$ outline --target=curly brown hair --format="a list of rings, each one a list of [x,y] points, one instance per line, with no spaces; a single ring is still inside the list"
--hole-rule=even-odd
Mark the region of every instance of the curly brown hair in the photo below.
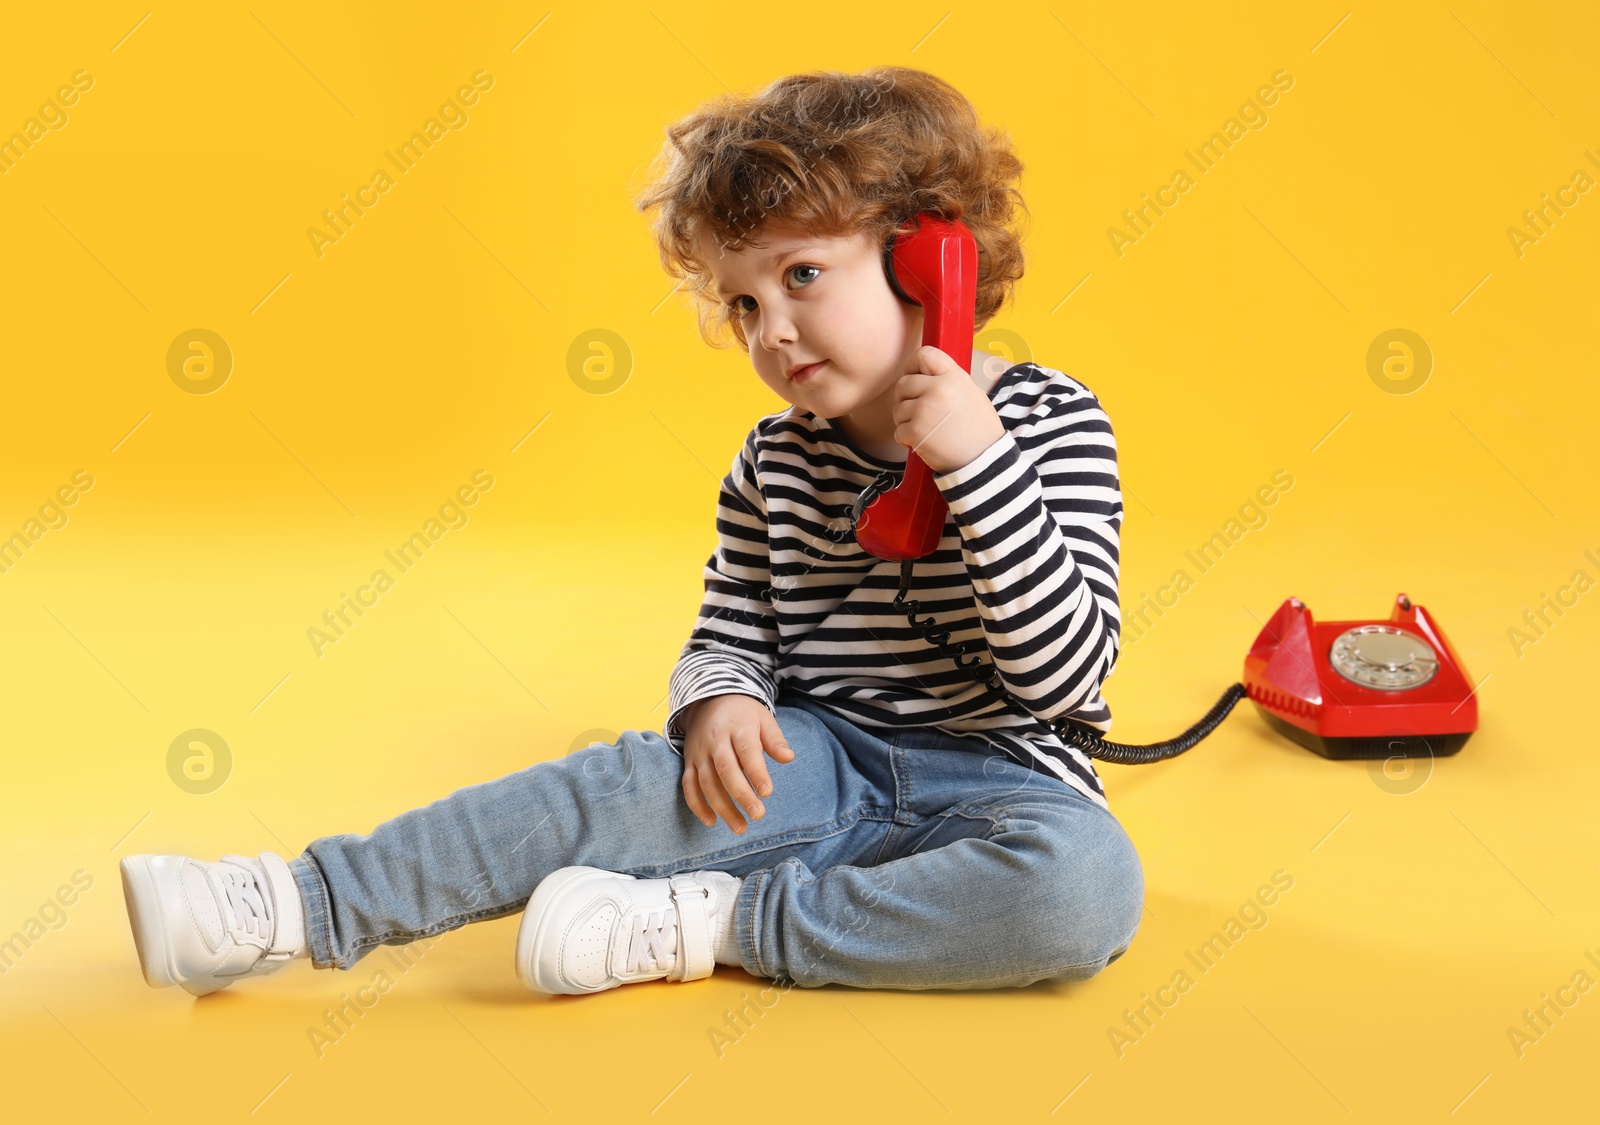
[[[1004,130],[981,126],[969,101],[947,82],[923,71],[900,67],[874,67],[857,74],[818,70],[779,79],[752,96],[722,95],[670,127],[651,179],[635,201],[642,212],[660,208],[652,225],[663,267],[694,294],[702,337],[713,347],[727,346],[720,333],[730,329],[742,349],[749,350],[742,326],[715,293],[715,280],[700,255],[702,235],[731,251],[768,245],[761,233],[771,224],[798,228],[819,236],[852,236],[868,231],[881,243],[913,215],[927,211],[967,225],[979,250],[975,327],[982,328],[1005,303],[1024,268],[1020,234],[1013,227],[1028,211],[1015,184],[1024,168]]]

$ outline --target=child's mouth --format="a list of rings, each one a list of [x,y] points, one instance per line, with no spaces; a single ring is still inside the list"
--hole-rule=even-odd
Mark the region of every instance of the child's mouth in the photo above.
[[[809,364],[796,370],[789,378],[797,384],[805,382],[816,375],[828,361],[824,360]]]

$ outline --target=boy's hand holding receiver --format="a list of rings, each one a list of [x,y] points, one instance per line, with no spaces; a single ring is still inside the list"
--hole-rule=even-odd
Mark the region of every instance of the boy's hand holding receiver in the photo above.
[[[719,814],[735,832],[742,834],[748,825],[739,814],[740,807],[754,820],[765,814],[756,792],[768,797],[774,790],[763,759],[764,752],[783,763],[794,757],[772,713],[759,700],[744,694],[726,694],[699,699],[687,708],[683,725],[686,732],[682,786],[687,805],[705,825],[714,825]]]
[[[895,384],[894,440],[912,450],[936,473],[947,473],[966,465],[1004,435],[1004,427],[985,391],[955,360],[935,346],[923,345],[915,352],[907,371]]]

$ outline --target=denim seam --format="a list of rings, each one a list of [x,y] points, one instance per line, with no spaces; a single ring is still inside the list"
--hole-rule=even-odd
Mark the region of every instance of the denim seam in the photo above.
[[[888,861],[884,857],[889,854],[890,844],[896,839],[896,833],[900,831],[900,826],[891,820],[889,827],[878,849],[873,858],[872,866],[877,867]]]
[[[338,963],[337,952],[333,947],[330,924],[332,909],[326,886],[326,881],[313,855],[308,851],[298,858],[306,861],[293,871],[304,907],[303,918],[307,923],[308,952],[312,953],[313,966],[319,968],[335,967]],[[323,947],[328,951],[328,959],[320,964],[314,955],[318,945],[312,939],[311,932],[313,924]]]
[[[741,955],[746,959],[746,967],[753,965],[752,975],[770,978],[771,974],[767,972],[760,956],[760,946],[758,930],[759,920],[758,902],[770,880],[771,872],[767,868],[752,873],[747,878],[749,885],[743,889],[749,898],[749,904],[746,908],[746,942],[741,948]]]
[[[1009,981],[1021,975],[1016,970],[1006,973],[968,980],[958,986],[946,985],[936,985],[931,987],[940,988],[960,987],[965,988],[976,988],[996,982]],[[1039,979],[1045,979],[1098,966],[1102,962],[1098,960],[1066,966],[1043,974]]]
[[[952,816],[974,821],[988,821],[990,828],[984,839],[989,840],[1003,830],[1008,821],[1004,814],[997,816],[981,805],[971,802],[949,807],[936,817],[921,817],[917,822],[917,827],[931,820],[942,820]],[[895,857],[886,861],[880,861],[880,865],[910,858],[919,853],[914,849],[905,855]],[[884,853],[880,848],[880,857]]]
[[[902,814],[909,814],[914,804],[914,783],[910,766],[909,755],[905,750],[896,748],[890,751],[890,763],[896,787],[894,824],[902,824]]]
[[[526,900],[520,902],[463,914],[450,915],[433,926],[421,930],[393,929],[374,935],[368,935],[360,939],[352,946],[352,950],[362,950],[384,944],[389,938],[403,936],[413,940],[435,936],[474,922],[491,920],[507,916],[525,908]]]
[[[762,840],[755,846],[741,846],[736,843],[720,850],[682,858],[667,864],[651,864],[626,868],[624,873],[635,874],[646,873],[646,877],[663,877],[667,874],[711,868],[728,861],[756,856],[802,842],[810,843],[838,835],[865,819],[879,819],[873,813],[877,807],[863,803],[831,821],[805,828],[797,828],[776,836]]]

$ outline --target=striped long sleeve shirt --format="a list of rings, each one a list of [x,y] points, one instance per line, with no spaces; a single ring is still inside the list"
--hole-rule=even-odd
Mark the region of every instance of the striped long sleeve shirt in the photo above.
[[[1059,778],[1106,808],[1105,790],[1090,759],[1055,736],[1047,722],[1064,716],[1106,733],[1112,716],[1099,691],[1120,652],[1119,536],[1123,513],[1113,432],[1108,417],[1089,388],[1057,370],[1026,362],[1010,367],[989,393],[1006,433],[969,464],[934,478],[950,509],[936,552],[916,561],[911,595],[956,645],[980,640],[1015,705],[993,694],[930,644],[893,605],[901,564],[871,557],[855,543],[849,507],[869,483],[904,466],[865,454],[832,422],[796,408],[762,419],[748,435],[719,491],[716,548],[705,569],[705,594],[696,624],[670,677],[668,741],[682,754],[681,712],[699,698],[728,693],[745,693],[774,708],[780,691],[804,696],[867,728],[929,727],[977,739],[1030,769]]]

